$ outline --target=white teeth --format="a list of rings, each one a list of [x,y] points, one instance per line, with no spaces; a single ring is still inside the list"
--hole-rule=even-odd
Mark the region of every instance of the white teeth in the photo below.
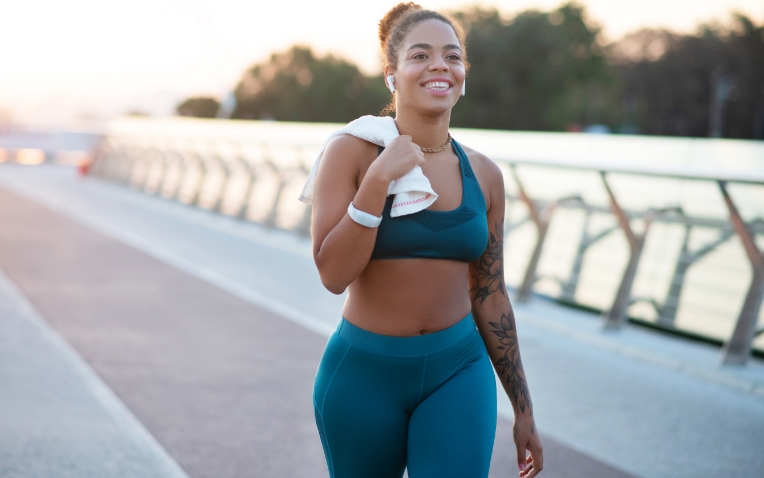
[[[424,85],[424,87],[435,91],[445,91],[449,89],[450,85],[446,82],[429,82]]]

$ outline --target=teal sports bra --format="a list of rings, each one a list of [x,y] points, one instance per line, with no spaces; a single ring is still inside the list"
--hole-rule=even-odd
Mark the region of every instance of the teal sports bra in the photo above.
[[[445,259],[468,262],[478,259],[485,251],[488,241],[488,228],[484,196],[464,151],[456,141],[452,139],[452,146],[459,160],[461,173],[462,191],[462,202],[456,209],[448,211],[433,211],[426,209],[412,214],[391,218],[390,213],[394,196],[387,197],[383,212],[381,224],[378,228],[375,245],[371,256],[371,260],[416,258]],[[384,149],[380,147],[379,154]]]

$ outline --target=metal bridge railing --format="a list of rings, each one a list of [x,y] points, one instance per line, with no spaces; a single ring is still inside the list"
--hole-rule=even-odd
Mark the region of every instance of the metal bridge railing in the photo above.
[[[660,166],[559,159],[522,159],[492,155],[507,172],[507,220],[505,224],[506,254],[519,264],[526,264],[517,284],[517,301],[528,301],[541,282],[556,284],[558,293],[545,293],[567,303],[589,305],[579,296],[582,288],[596,289],[583,278],[588,268],[606,269],[610,277],[618,277],[618,286],[603,309],[603,329],[620,329],[633,307],[645,303],[651,308],[655,326],[673,330],[688,328],[676,319],[688,305],[684,298],[691,290],[695,296],[703,296],[702,287],[718,292],[731,282],[722,274],[707,274],[702,284],[687,280],[701,264],[737,238],[744,252],[745,263],[739,254],[725,264],[733,269],[736,284],[719,306],[734,319],[734,324],[723,323],[706,335],[723,337],[722,364],[746,364],[756,337],[764,331],[758,324],[764,295],[764,258],[756,237],[764,237],[764,219],[744,220],[729,190],[730,183],[764,186],[764,168],[742,171],[682,164]],[[234,125],[247,134],[229,135],[225,121],[218,121],[206,136],[193,128],[195,123],[183,120],[167,129],[143,119],[140,127],[112,131],[102,143],[91,170],[92,174],[168,199],[307,236],[310,228],[310,207],[295,201],[322,141],[336,125],[302,126],[308,139],[299,144],[290,130],[283,134],[277,124]],[[708,217],[688,214],[681,204],[667,204],[645,208],[625,208],[611,176],[649,177],[715,184],[729,217]],[[660,250],[677,250],[671,262],[668,283],[663,297],[635,295],[634,285],[646,256],[646,244],[657,225],[682,229],[680,240],[661,245]],[[565,194],[550,200],[548,191],[534,196],[523,177],[539,167],[597,175],[608,202],[602,204],[585,200],[582,193]],[[549,254],[550,233],[553,240],[573,250],[566,273],[540,271],[540,265]],[[596,265],[591,253],[620,233],[626,244],[625,250]],[[578,229],[551,234],[552,224],[567,215],[579,217]],[[522,237],[531,246],[525,257],[515,257],[514,239]],[[746,263],[752,272],[741,305],[736,298],[744,291],[739,287]],[[697,230],[711,236],[699,246],[692,239]],[[592,232],[593,223],[604,217],[607,224]],[[516,215],[519,205],[525,214]],[[731,333],[722,330],[731,324]],[[535,234],[527,234],[530,224]]]
[[[533,222],[537,230],[536,243],[527,266],[524,277],[517,294],[517,301],[528,301],[534,283],[540,278],[536,272],[553,213],[558,208],[577,208],[586,211],[587,220],[593,212],[605,213],[607,209],[586,204],[579,196],[564,197],[554,201],[534,201],[526,191],[517,172],[524,165],[557,167],[598,173],[609,198],[609,211],[616,217],[617,227],[610,227],[594,235],[589,234],[588,227],[583,227],[574,265],[567,280],[557,278],[563,285],[561,299],[574,302],[577,280],[587,249],[619,228],[626,238],[629,248],[628,261],[620,279],[619,286],[610,306],[604,313],[604,329],[619,329],[626,319],[628,307],[638,301],[647,300],[657,312],[657,325],[667,328],[675,328],[675,318],[685,284],[685,278],[690,268],[705,256],[736,235],[742,244],[751,267],[752,277],[731,336],[724,344],[723,364],[743,364],[747,361],[754,338],[764,332],[764,328],[757,325],[764,296],[764,255],[756,244],[756,234],[764,235],[764,222],[760,217],[748,222],[744,221],[728,189],[728,183],[764,185],[764,170],[742,174],[693,168],[688,166],[654,171],[637,168],[543,161],[508,160],[519,194],[515,197],[508,195],[507,200],[519,200],[527,207],[529,220]],[[613,173],[651,176],[687,180],[716,182],[730,217],[727,221],[687,216],[679,205],[640,211],[628,211],[622,207],[608,180],[608,175]],[[685,229],[681,252],[675,264],[670,287],[663,302],[633,296],[632,289],[647,237],[654,222],[681,224]],[[718,236],[694,251],[689,250],[689,239],[693,226],[718,230]],[[635,220],[640,220],[642,228],[638,232],[633,225]]]

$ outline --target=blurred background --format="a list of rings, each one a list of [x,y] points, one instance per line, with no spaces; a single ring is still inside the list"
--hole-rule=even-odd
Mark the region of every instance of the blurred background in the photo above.
[[[0,476],[328,476],[312,415],[311,384],[323,345],[336,325],[344,298],[323,291],[312,261],[309,233],[311,209],[296,199],[326,136],[360,115],[379,113],[391,99],[382,79],[377,23],[396,2],[187,0],[30,2],[0,4],[0,393]],[[764,5],[761,0],[525,1],[469,2],[445,0],[422,3],[424,7],[450,13],[466,28],[469,69],[466,94],[452,111],[453,137],[493,158],[503,171],[506,188],[505,276],[517,315],[525,363],[548,456],[544,477],[701,477],[727,473],[758,478],[764,468],[764,253]],[[491,477],[515,476],[511,407],[502,396]]]
[[[379,1],[365,6],[349,1],[310,2],[166,1],[105,2],[77,0],[65,4],[34,0],[1,7],[7,23],[1,33],[0,120],[7,124],[102,128],[114,116],[125,114],[156,116],[174,115],[291,121],[346,122],[362,114],[378,113],[388,100],[381,76],[376,24],[392,3]],[[628,5],[602,0],[562,4],[551,0],[487,2],[475,5],[445,0],[427,6],[453,13],[468,31],[471,91],[454,112],[455,127],[545,131],[591,130],[656,135],[764,139],[764,109],[762,41],[763,8],[757,0],[649,1]]]

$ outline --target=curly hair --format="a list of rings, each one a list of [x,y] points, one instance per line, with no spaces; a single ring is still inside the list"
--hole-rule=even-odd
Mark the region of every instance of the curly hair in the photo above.
[[[398,53],[407,34],[418,24],[428,20],[439,20],[451,26],[455,33],[462,49],[462,57],[465,69],[469,69],[465,41],[466,35],[459,22],[445,14],[425,9],[419,5],[412,2],[400,3],[387,12],[379,23],[379,37],[383,55],[384,67],[390,67],[394,70],[397,63]],[[386,114],[395,111],[394,97],[381,114]]]

